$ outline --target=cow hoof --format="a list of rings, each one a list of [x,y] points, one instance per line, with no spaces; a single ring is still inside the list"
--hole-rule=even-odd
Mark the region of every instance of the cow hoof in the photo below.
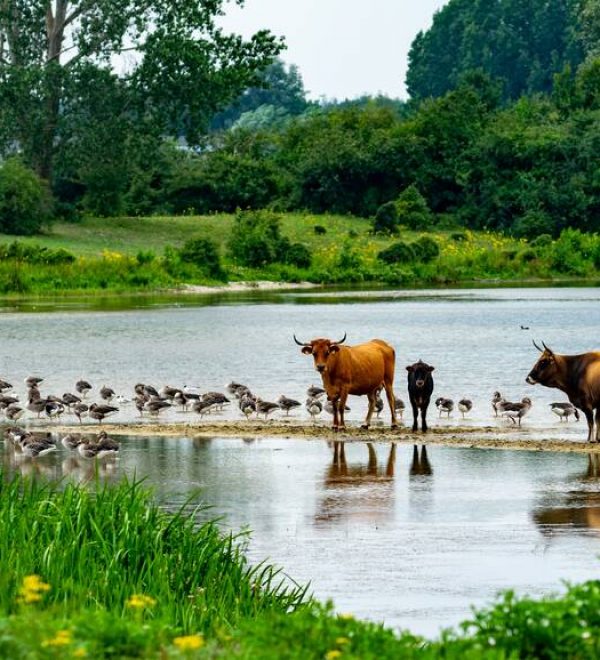
[[[363,430],[367,430],[369,429],[369,425],[365,424],[364,424],[359,427]]]
[[[339,429],[337,426],[333,426],[332,429],[333,432],[336,433],[340,430]]]
[[[398,424],[392,424],[391,426],[391,430],[397,430],[399,428]]]
[[[414,426],[412,428],[412,432],[415,433],[418,431],[418,427]]]

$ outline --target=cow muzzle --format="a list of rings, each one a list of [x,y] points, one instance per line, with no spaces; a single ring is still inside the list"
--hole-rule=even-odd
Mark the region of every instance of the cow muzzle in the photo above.
[[[525,379],[527,383],[533,385],[537,384],[537,381],[529,374]]]
[[[321,373],[325,372],[326,368],[326,365],[324,364],[317,364],[316,366],[316,370],[320,373]]]
[[[415,383],[416,387],[419,388],[423,388],[425,381],[423,380],[417,380]]]

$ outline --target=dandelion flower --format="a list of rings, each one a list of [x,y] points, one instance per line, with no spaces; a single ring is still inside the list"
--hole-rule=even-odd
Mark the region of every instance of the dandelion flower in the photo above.
[[[71,644],[72,640],[72,634],[70,630],[60,630],[56,632],[54,637],[43,642],[42,641],[42,646],[46,647],[49,646],[65,646]]]
[[[200,649],[204,644],[204,640],[203,636],[199,634],[194,635],[182,636],[174,638],[173,643],[179,650],[184,651],[188,651]]]
[[[328,651],[325,655],[325,660],[337,660],[342,654],[341,650],[336,649]]]
[[[151,607],[156,604],[156,600],[149,596],[141,594],[133,594],[126,603],[130,608],[141,609]]]

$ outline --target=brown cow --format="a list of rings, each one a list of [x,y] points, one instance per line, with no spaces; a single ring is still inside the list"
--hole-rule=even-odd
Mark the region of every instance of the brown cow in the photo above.
[[[585,414],[588,425],[588,442],[594,442],[594,408],[596,412],[596,442],[600,442],[600,351],[590,352],[578,355],[560,355],[555,353],[542,342],[544,349],[540,348],[534,341],[534,345],[542,354],[526,378],[526,382],[533,384],[539,383],[545,386],[559,389],[566,393],[571,403],[578,408]]]
[[[395,364],[395,350],[384,341],[377,339],[355,346],[341,346],[347,336],[338,342],[323,338],[318,338],[306,343],[299,342],[294,334],[294,341],[302,347],[302,353],[313,356],[316,370],[320,373],[328,399],[332,402],[334,411],[333,427],[334,431],[345,428],[344,411],[348,395],[367,395],[369,402],[368,411],[363,428],[368,428],[373,414],[377,396],[381,388],[385,389],[391,412],[392,428],[397,427],[394,403],[393,385]]]

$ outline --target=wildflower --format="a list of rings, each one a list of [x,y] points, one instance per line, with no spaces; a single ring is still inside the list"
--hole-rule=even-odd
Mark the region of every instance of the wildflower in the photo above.
[[[352,620],[354,619],[354,615],[350,613],[340,613],[337,617],[343,620]]]
[[[129,599],[126,604],[130,607],[138,609],[143,609],[149,607],[151,607],[156,604],[156,600],[152,597],[141,594],[133,594]]]
[[[41,601],[43,593],[50,589],[50,585],[42,581],[38,575],[33,574],[24,577],[22,586],[20,587],[18,601],[28,604]]]
[[[83,658],[87,656],[87,652],[85,648],[83,647],[78,647],[73,653],[73,657],[79,658]]]
[[[42,646],[46,647],[49,646],[64,646],[69,645],[72,641],[72,635],[71,631],[67,630],[60,630],[56,632],[54,637],[43,642],[42,641]]]
[[[343,653],[339,650],[335,649],[336,650],[331,650],[326,653],[325,656],[325,660],[337,660],[342,654]]]
[[[196,650],[201,648],[205,644],[203,636],[199,634],[194,635],[182,636],[174,638],[173,643],[179,650],[183,651]]]
[[[346,637],[337,637],[335,641],[336,645],[341,646],[345,645],[350,643],[350,640]]]

